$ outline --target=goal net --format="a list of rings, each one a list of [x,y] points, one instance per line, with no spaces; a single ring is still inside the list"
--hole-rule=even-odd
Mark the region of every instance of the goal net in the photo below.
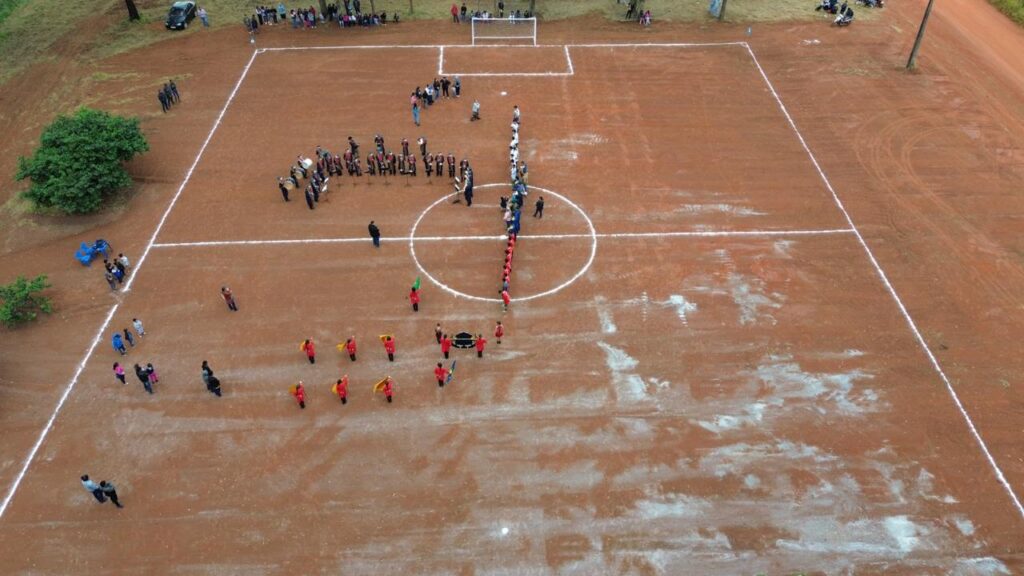
[[[511,41],[529,43],[536,46],[537,21],[535,17],[527,18],[481,18],[473,17],[472,22],[472,45],[494,41],[505,42]]]

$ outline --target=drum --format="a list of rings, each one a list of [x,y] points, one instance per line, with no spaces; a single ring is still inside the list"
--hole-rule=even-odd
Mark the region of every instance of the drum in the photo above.
[[[313,166],[313,161],[309,158],[305,158],[301,160],[302,166],[308,170],[309,169]]]
[[[284,187],[288,190],[290,191],[295,189],[296,187],[294,181],[290,180],[291,179],[286,179],[283,183]]]

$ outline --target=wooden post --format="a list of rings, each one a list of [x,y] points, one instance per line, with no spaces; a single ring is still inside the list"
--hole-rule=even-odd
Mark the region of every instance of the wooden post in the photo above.
[[[922,20],[910,55],[906,67],[907,70],[913,70],[916,65],[916,59],[919,48],[922,42],[926,27],[933,5],[934,0],[929,0]]]
[[[126,5],[129,15],[131,21],[139,20],[140,16],[137,8],[133,0],[126,0]]]

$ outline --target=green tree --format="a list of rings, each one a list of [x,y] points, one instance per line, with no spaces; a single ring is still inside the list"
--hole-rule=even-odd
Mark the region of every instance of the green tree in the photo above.
[[[136,154],[149,150],[148,145],[139,127],[138,119],[118,117],[102,111],[82,108],[70,116],[60,116],[42,132],[39,146],[31,158],[19,158],[16,180],[31,179],[32,185],[23,195],[38,207],[55,208],[70,214],[82,214],[96,211],[110,194],[131,184],[131,179],[122,165]]]
[[[21,324],[36,319],[39,311],[49,314],[52,310],[50,299],[37,293],[50,287],[46,275],[40,275],[30,281],[21,275],[11,284],[0,286],[0,322],[9,328],[15,327]]]

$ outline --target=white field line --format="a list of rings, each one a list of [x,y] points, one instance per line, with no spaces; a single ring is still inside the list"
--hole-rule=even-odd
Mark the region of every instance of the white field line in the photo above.
[[[89,360],[116,312],[121,304],[114,304],[108,312],[100,328],[96,333],[83,358],[79,363],[70,382],[65,388],[42,431],[25,459],[19,472],[9,487],[8,491],[0,507],[0,519],[6,511],[36,455],[50,432],[59,413],[77,383]]]
[[[450,72],[445,72],[444,75],[464,77],[566,77],[574,75],[568,72],[492,72],[472,73]]]
[[[720,47],[729,46],[746,46],[747,42],[737,41],[736,42],[680,43],[596,43],[574,44],[542,44],[534,45],[512,44],[491,44],[480,46],[476,46],[472,44],[420,44],[400,45],[396,44],[386,45],[336,45],[314,46],[268,47],[256,49],[258,53],[281,51],[322,50],[339,50],[352,49],[361,50],[384,49],[427,49],[450,48],[562,48],[566,47],[577,48],[606,48],[629,47],[640,48],[647,47],[680,48]]]
[[[896,304],[900,312],[934,369],[940,377],[973,436],[994,472],[998,481],[1007,493],[1020,515],[1024,518],[1024,506],[1001,470],[967,411],[948,377],[940,365],[897,292],[854,222],[795,123],[750,46],[745,43],[746,48],[765,83],[769,89],[787,121],[813,165],[867,256],[880,279]]]
[[[57,403],[36,442],[23,462],[21,470],[10,485],[8,492],[0,506],[0,518],[2,518],[38,452],[52,428],[63,406],[73,390],[92,355],[101,340],[120,304],[115,304],[110,310],[94,336],[91,344],[83,358],[78,365],[74,374]],[[127,295],[134,280],[137,276],[167,218],[190,179],[196,167],[248,72],[258,53],[254,51],[204,142],[181,184],[163,214],[122,292]]]
[[[491,72],[469,73],[448,72],[443,70],[443,56],[444,46],[440,47],[441,55],[441,60],[439,63],[439,75],[444,75],[464,77],[568,77],[574,75],[574,70],[571,58],[569,54],[569,45],[562,45],[566,59],[567,69],[565,72]],[[527,48],[537,48],[537,46],[523,46]]]
[[[740,231],[688,231],[666,232],[624,233],[598,233],[595,237],[604,239],[667,238],[757,237],[834,235],[855,233],[852,229],[823,229],[819,230],[762,230]],[[361,237],[288,239],[240,240],[154,243],[153,248],[189,248],[227,246],[300,245],[309,244],[370,243],[370,237]],[[472,235],[468,236],[450,236],[382,237],[381,242],[411,242],[476,241],[505,241],[506,235]],[[520,240],[528,241],[537,239],[552,240],[590,239],[593,235],[584,233],[572,234],[521,234]]]

